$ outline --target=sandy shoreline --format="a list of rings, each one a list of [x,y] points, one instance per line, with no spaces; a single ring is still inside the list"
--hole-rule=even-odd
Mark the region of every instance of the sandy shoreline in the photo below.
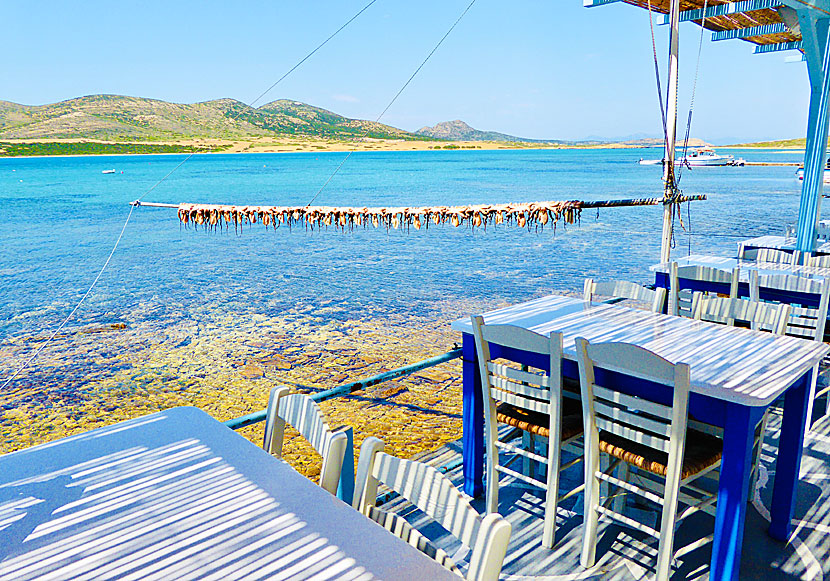
[[[365,151],[441,151],[557,149],[631,149],[649,147],[639,144],[609,143],[609,144],[575,145],[550,143],[477,141],[423,141],[380,139],[365,139],[361,141],[331,141],[316,139],[295,137],[282,139],[264,138],[257,140],[219,140],[203,139],[156,142],[140,141],[128,142],[82,139],[9,139],[0,141],[13,144],[50,143],[70,144],[75,143],[91,143],[107,145],[165,146],[223,148],[216,151],[194,152],[199,155],[238,153],[307,153]],[[75,157],[129,155],[181,155],[185,151],[166,153],[100,153],[45,155],[1,156],[9,159],[39,157]]]

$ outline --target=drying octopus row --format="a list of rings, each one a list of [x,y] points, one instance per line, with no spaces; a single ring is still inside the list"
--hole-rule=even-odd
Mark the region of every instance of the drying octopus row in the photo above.
[[[555,225],[561,219],[567,224],[573,223],[580,218],[582,203],[577,201],[555,201],[549,202],[485,205],[379,208],[327,207],[318,206],[296,207],[268,206],[243,206],[196,204],[179,204],[178,216],[182,224],[215,228],[261,223],[275,228],[281,225],[293,226],[303,224],[307,227],[331,226],[341,230],[351,229],[361,226],[384,227],[388,229],[428,227],[430,223],[437,225],[449,223],[453,226],[470,225],[475,228],[490,225],[514,224],[519,227]]]

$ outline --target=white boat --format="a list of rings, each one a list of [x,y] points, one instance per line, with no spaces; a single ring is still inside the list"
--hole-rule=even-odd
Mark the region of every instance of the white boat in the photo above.
[[[825,184],[830,183],[830,170],[825,169],[823,176],[823,180]],[[798,179],[803,181],[804,177],[804,168],[799,168],[796,173]]]
[[[733,155],[718,155],[712,148],[699,148],[690,150],[685,157],[677,157],[675,160],[675,165],[700,166],[714,166],[743,165],[743,159],[737,163]],[[665,160],[652,160],[640,159],[638,163],[642,165],[662,165]]]
[[[735,161],[732,155],[717,155],[714,150],[710,148],[701,148],[692,150],[684,158],[675,160],[675,164],[694,166],[721,166],[730,165]]]
[[[102,174],[112,174],[116,173],[116,170],[114,169],[110,169],[106,170],[104,170],[103,169]]]

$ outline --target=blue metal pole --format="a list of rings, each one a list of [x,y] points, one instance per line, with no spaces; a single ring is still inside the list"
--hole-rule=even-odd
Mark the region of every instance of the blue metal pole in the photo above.
[[[817,45],[810,44],[805,53],[808,61],[821,62],[820,72],[814,65],[807,68],[810,72],[811,94],[804,168],[804,178],[799,209],[796,249],[803,252],[812,252],[814,248],[816,229],[820,214],[820,206],[823,189],[823,177],[828,135],[828,95],[830,95],[830,54],[828,36],[830,19],[814,20]]]
[[[399,377],[411,374],[424,369],[461,357],[462,348],[455,348],[443,354],[411,364],[361,380],[348,383],[320,392],[310,395],[312,400],[319,402],[349,394],[355,391]],[[226,421],[225,425],[235,430],[264,421],[266,417],[266,409]]]

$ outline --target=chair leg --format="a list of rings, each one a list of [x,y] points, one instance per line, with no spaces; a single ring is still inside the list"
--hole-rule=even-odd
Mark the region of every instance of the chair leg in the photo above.
[[[522,448],[531,452],[535,451],[535,439],[533,434],[524,430],[522,433]],[[522,472],[525,476],[532,477],[534,476],[535,462],[530,458],[523,456],[522,459]]]
[[[677,505],[679,489],[679,481],[669,477],[666,481],[663,502],[663,507],[661,520],[656,573],[656,581],[668,581],[671,571],[671,565],[673,560],[674,554],[673,546],[677,512]]]
[[[496,423],[485,421],[486,467],[486,511],[488,514],[498,512],[498,497],[499,479],[496,467],[499,461],[496,443],[498,436]],[[491,411],[490,418],[495,418],[495,405],[491,403]]]
[[[547,482],[542,546],[549,549],[553,548],[555,541],[556,520],[559,495],[559,484],[561,457],[561,446],[548,440],[547,445]]]
[[[612,510],[619,513],[623,513],[625,508],[626,492],[622,487],[615,487],[614,492],[615,496],[612,507]],[[630,473],[630,465],[626,462],[620,462],[617,469],[617,478],[625,482],[628,482]]]
[[[581,565],[586,568],[594,567],[596,557],[596,547],[598,523],[598,513],[597,509],[600,503],[600,481],[595,475],[599,468],[599,451],[594,447],[590,447],[586,441],[585,452],[585,480],[584,503],[583,543],[581,555]]]
[[[756,431],[756,435],[753,452],[752,467],[751,471],[749,493],[748,502],[751,503],[754,496],[754,492],[757,484],[761,454],[762,450],[766,427],[769,415],[769,407],[762,418]]]

